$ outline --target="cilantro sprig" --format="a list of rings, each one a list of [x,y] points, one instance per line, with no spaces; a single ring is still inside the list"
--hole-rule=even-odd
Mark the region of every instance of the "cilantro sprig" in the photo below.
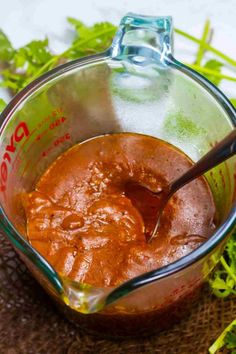
[[[7,88],[13,94],[18,92],[34,79],[61,63],[88,55],[94,54],[102,51],[109,47],[116,31],[116,27],[109,22],[97,23],[92,26],[87,26],[82,22],[73,18],[68,18],[68,22],[74,28],[74,38],[66,50],[61,53],[53,53],[47,38],[43,40],[35,40],[18,49],[14,48],[5,33],[0,30],[0,86]],[[186,63],[187,65],[203,74],[216,85],[220,84],[222,80],[227,80],[236,82],[236,77],[224,74],[224,69],[227,65],[236,70],[236,60],[211,45],[213,31],[209,20],[207,20],[204,27],[202,37],[199,39],[179,29],[175,28],[176,34],[198,45],[195,62],[191,63]],[[236,295],[236,233],[229,240],[227,244],[223,255],[220,260],[220,264],[210,280],[210,285],[214,294],[219,297],[226,297],[230,295]],[[208,351],[212,354],[216,353],[221,347],[226,346],[232,353],[236,354],[236,320],[234,320],[222,333]],[[0,97],[0,113],[4,108],[6,104]],[[236,108],[236,98],[232,98],[231,101]],[[214,57],[206,59],[206,53],[209,53]]]
[[[230,295],[236,295],[236,233],[233,234],[228,241],[223,255],[220,259],[220,267],[214,272],[212,277],[210,280],[210,284],[213,292],[216,296],[221,297],[226,297]]]
[[[97,23],[91,27],[87,26],[80,21],[73,18],[68,18],[68,22],[74,27],[74,38],[72,42],[66,50],[59,54],[54,54],[50,49],[48,39],[42,40],[35,40],[18,49],[14,49],[10,41],[4,33],[0,30],[0,74],[2,78],[0,85],[10,90],[13,95],[18,92],[29,83],[42,74],[63,62],[100,52],[109,47],[116,31],[116,27],[110,23],[106,22],[101,23]]]
[[[210,280],[210,285],[213,292],[216,296],[223,298],[227,297],[231,295],[236,295],[236,233],[235,231],[228,241],[226,245],[224,253],[220,259],[220,263],[217,269],[213,274]],[[224,346],[229,349],[231,354],[236,354],[236,318],[229,325],[220,335],[217,339],[212,345],[209,349],[209,354],[215,354]]]
[[[225,329],[218,338],[212,345],[209,349],[209,353],[212,354],[214,354],[218,352],[222,347],[226,347],[229,351],[227,352],[232,354],[236,354],[236,320],[234,320],[229,326],[225,328]]]

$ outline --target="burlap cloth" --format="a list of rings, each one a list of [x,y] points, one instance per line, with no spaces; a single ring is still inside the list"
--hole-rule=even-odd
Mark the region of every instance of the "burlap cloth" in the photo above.
[[[104,353],[151,353],[172,354],[177,353],[182,354],[186,353],[197,354],[207,353],[207,349],[221,331],[236,315],[236,302],[232,299],[221,300],[211,295],[207,287],[203,291],[198,304],[194,306],[189,316],[170,329],[148,338],[121,340],[117,341],[98,338],[84,333],[64,318],[57,310],[47,295],[31,276],[4,236],[0,233],[0,354],[46,354]]]

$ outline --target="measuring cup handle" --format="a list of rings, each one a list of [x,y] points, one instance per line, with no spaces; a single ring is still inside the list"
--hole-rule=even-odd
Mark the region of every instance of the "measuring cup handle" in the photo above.
[[[122,18],[117,32],[112,44],[111,53],[112,58],[123,59],[130,57],[138,59],[136,63],[142,64],[146,62],[145,58],[154,60],[163,66],[167,58],[172,55],[173,42],[172,37],[173,30],[172,27],[172,18],[168,16],[153,17],[149,16],[143,16],[131,13],[129,13]]]

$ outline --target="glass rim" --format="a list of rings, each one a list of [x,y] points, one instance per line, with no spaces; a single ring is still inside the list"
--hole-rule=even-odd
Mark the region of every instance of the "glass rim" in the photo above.
[[[232,206],[231,210],[227,218],[213,234],[210,238],[190,253],[178,260],[163,267],[151,271],[131,279],[114,288],[107,297],[106,304],[110,304],[122,296],[142,286],[167,277],[181,271],[199,261],[212,251],[226,236],[233,228],[236,220],[236,201]],[[68,63],[59,66],[47,72],[36,79],[28,85],[15,96],[13,98],[6,107],[0,116],[0,137],[4,128],[18,107],[28,98],[44,85],[57,78],[73,70],[90,64],[94,64],[108,60],[115,60],[111,56],[112,47],[107,50],[108,51],[94,55],[74,60]],[[236,111],[232,104],[222,91],[211,82],[199,73],[178,61],[170,54],[166,57],[165,62],[171,69],[175,69],[190,77],[194,81],[201,85],[217,102],[224,110],[227,114],[233,126],[236,127]],[[61,288],[58,282],[61,278],[58,274],[45,258],[40,255],[30,244],[16,229],[7,216],[2,205],[0,203],[0,211],[5,219],[7,227],[1,222],[1,226],[10,233],[14,235],[15,243],[23,243],[28,246],[44,265],[46,270],[46,276],[55,281],[57,291],[63,291],[63,286],[61,282]],[[14,239],[11,240],[14,245]]]

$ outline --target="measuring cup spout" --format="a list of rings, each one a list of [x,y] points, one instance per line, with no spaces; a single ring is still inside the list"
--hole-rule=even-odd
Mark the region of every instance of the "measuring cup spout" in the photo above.
[[[108,295],[111,291],[109,288],[99,288],[83,283],[72,281],[67,278],[63,278],[63,299],[66,304],[71,308],[81,313],[86,314],[94,313],[99,311],[103,309],[106,305],[106,299]]]

